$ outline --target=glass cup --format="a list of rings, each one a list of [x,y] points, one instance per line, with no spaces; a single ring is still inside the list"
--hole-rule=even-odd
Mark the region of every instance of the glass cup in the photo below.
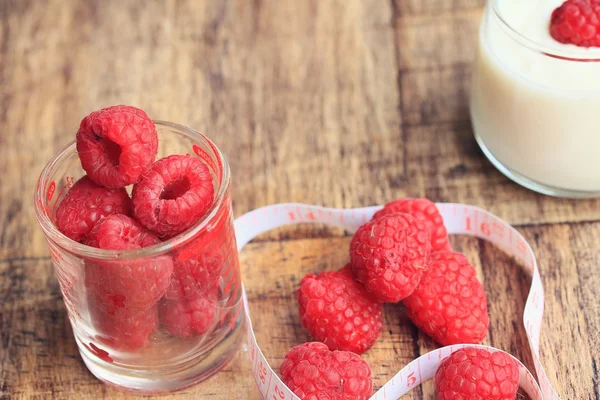
[[[215,190],[213,205],[204,217],[188,230],[157,245],[136,250],[115,251],[92,248],[67,238],[55,226],[55,211],[70,187],[85,173],[81,167],[75,143],[71,144],[47,164],[41,174],[35,192],[35,209],[38,220],[43,229],[80,354],[89,370],[103,382],[120,388],[147,393],[155,393],[177,390],[205,380],[224,366],[236,353],[244,337],[244,317],[241,296],[241,278],[234,230],[230,188],[230,171],[224,156],[207,137],[189,128],[168,122],[156,121],[159,138],[159,158],[172,154],[188,154],[201,158],[210,169]]]
[[[600,104],[600,49],[578,47],[557,42],[550,36],[549,28],[552,11],[561,4],[563,0],[489,0],[480,26],[478,55],[474,65],[470,105],[471,116],[476,139],[488,159],[504,174],[521,185],[544,194],[578,198],[600,196],[600,158],[598,154],[600,139],[596,121]]]

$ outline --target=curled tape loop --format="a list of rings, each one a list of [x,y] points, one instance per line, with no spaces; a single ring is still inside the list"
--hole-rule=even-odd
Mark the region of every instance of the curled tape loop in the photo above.
[[[474,236],[489,241],[517,260],[533,277],[528,297],[524,309],[523,320],[538,380],[537,382],[531,373],[520,361],[513,357],[518,362],[520,373],[520,386],[533,400],[561,399],[552,387],[539,358],[540,333],[544,306],[544,296],[542,283],[533,251],[522,235],[502,219],[482,209],[468,205],[448,203],[437,203],[449,234],[462,234]],[[356,231],[359,226],[370,220],[375,212],[382,208],[381,206],[351,209],[334,209],[302,204],[288,203],[263,207],[249,212],[235,220],[235,230],[239,251],[257,235],[275,228],[298,223],[321,223],[342,228],[350,232]],[[388,400],[397,399],[419,384],[433,377],[439,365],[444,358],[465,345],[456,345],[437,349],[417,358],[407,365],[370,398],[377,400]],[[259,389],[265,399],[273,400],[300,399],[291,392],[269,365],[257,342],[252,328],[247,297],[244,289],[243,299],[248,325],[248,343],[253,374]],[[486,348],[496,352],[501,350],[479,345],[474,347]]]

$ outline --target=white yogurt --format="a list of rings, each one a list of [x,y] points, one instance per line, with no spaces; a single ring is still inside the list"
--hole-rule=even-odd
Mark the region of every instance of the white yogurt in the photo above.
[[[576,196],[600,194],[600,62],[585,62],[561,59],[542,54],[546,52],[557,56],[581,59],[600,59],[600,49],[587,49],[556,42],[549,34],[550,16],[555,8],[562,4],[563,0],[491,0],[483,20],[479,37],[479,50],[474,71],[471,98],[471,114],[475,132],[481,144],[507,171],[503,171],[517,181],[542,192]],[[494,1],[497,13],[491,8]],[[499,17],[503,18],[506,24],[502,23]]]

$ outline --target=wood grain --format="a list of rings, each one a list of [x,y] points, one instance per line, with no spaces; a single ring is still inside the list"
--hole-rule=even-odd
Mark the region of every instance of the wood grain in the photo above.
[[[73,138],[81,118],[94,109],[118,103],[133,104],[145,109],[154,118],[186,124],[209,134],[226,154],[232,167],[234,210],[237,215],[263,205],[289,200],[335,207],[357,207],[382,203],[400,196],[426,196],[436,201],[462,202],[482,206],[517,226],[531,242],[539,258],[547,298],[541,356],[551,379],[564,399],[599,399],[600,308],[597,298],[600,285],[598,243],[600,236],[600,200],[576,201],[544,197],[517,186],[497,172],[480,152],[473,138],[468,113],[469,80],[483,0],[148,0],[68,1],[0,0],[0,399],[75,398],[89,399],[130,397],[100,384],[89,374],[78,356],[42,234],[34,218],[32,193],[43,165]],[[276,369],[288,348],[309,338],[298,322],[293,292],[304,273],[337,268],[346,261],[348,236],[338,230],[306,225],[267,233],[241,253],[244,272],[260,343]],[[453,238],[453,244],[472,259],[489,295],[492,326],[486,343],[505,348],[530,365],[520,318],[529,279],[506,255],[475,239]],[[376,386],[380,386],[392,372],[435,345],[409,324],[400,305],[386,307],[386,328],[375,348],[365,356],[373,367]],[[165,398],[257,399],[257,394],[243,351],[224,371],[202,385]],[[413,391],[407,398],[434,398],[430,383]]]

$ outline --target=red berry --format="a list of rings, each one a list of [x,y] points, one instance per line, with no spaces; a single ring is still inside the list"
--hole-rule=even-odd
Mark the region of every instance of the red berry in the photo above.
[[[82,120],[76,137],[77,147],[82,167],[93,181],[102,186],[113,188],[123,187],[133,183],[151,166],[157,154],[158,144],[158,137],[155,125],[145,112],[135,107],[121,105],[109,107],[93,112]]]
[[[171,237],[186,230],[199,221],[212,205],[214,190],[211,173],[202,160],[186,155],[173,155],[158,160],[134,187],[133,192],[134,215],[146,228],[152,230],[160,236]]]
[[[434,382],[438,400],[453,400],[462,399],[485,400],[512,400],[516,399],[519,383],[519,371],[516,362],[509,356],[501,351],[491,352],[489,350],[467,347],[453,353],[442,361],[436,373]]]
[[[90,231],[87,243],[90,246],[102,249],[111,250],[132,250],[150,246],[157,244],[161,242],[153,233],[146,230],[143,226],[133,219],[123,214],[114,214],[107,217],[101,221]]]
[[[386,204],[383,209],[374,214],[373,219],[393,213],[404,213],[409,214],[419,220],[424,222],[430,233],[431,239],[432,252],[451,250],[448,238],[448,234],[441,215],[435,203],[425,198],[406,198],[393,201]]]
[[[397,213],[387,215],[366,223],[359,228],[352,239],[350,247],[351,262],[355,277],[359,281],[382,302],[397,302],[405,298],[414,291],[429,263],[431,245],[428,231],[424,223],[407,214]]]
[[[172,258],[166,255],[162,255],[151,258],[113,261],[86,260],[85,277],[86,286],[92,291],[96,293],[110,314],[118,316],[130,315],[153,306],[161,297],[169,285],[173,267]],[[114,250],[129,250],[138,249],[160,243],[159,239],[134,220],[124,215],[117,214],[105,218],[92,230],[88,244],[101,249]]]
[[[204,253],[195,257],[182,261],[175,259],[173,271],[170,284],[165,293],[165,298],[171,300],[175,300],[196,295],[201,295],[208,291],[211,291],[217,288],[222,262],[217,256],[210,253]]]
[[[92,297],[90,301],[90,310],[93,326],[98,332],[97,339],[104,343],[109,345],[115,349],[122,350],[136,350],[147,346],[150,335],[158,328],[158,321],[157,308],[154,306],[130,316],[118,316],[112,315],[104,305],[100,299]]]
[[[366,400],[372,395],[371,369],[368,363],[352,352],[340,351],[330,351],[325,344],[318,342],[310,342],[292,348],[285,358],[280,368],[280,372],[283,382],[298,396],[302,399],[313,400],[325,399],[330,400]]]
[[[214,326],[216,322],[217,306],[217,290],[212,290],[203,293],[202,295],[197,294],[176,300],[169,300],[163,299],[159,304],[159,317],[160,321],[167,331],[175,336],[184,337],[190,337],[204,334],[210,331]]]
[[[553,11],[550,24],[550,33],[553,38],[559,42],[567,44],[573,44],[582,47],[600,47],[600,0],[568,0]]]
[[[440,252],[432,255],[429,267],[425,272],[417,288],[409,297],[404,300],[409,318],[420,328],[442,345],[447,345],[467,343],[481,343],[487,334],[489,320],[486,295],[483,286],[477,279],[475,270],[463,254],[450,252]]]
[[[383,325],[383,315],[382,304],[366,291],[363,285],[349,277],[346,272],[324,272],[317,275],[309,274],[304,277],[297,292],[301,322],[315,340],[323,342],[332,350],[339,350],[350,351],[360,354],[372,347],[380,333]]]
[[[109,189],[99,186],[89,179],[87,175],[79,179],[68,192],[58,207],[56,213],[56,226],[61,232],[71,239],[79,242],[83,242],[87,241],[89,233],[99,220],[109,215],[116,214],[130,214],[132,208],[131,199],[124,188],[116,189]]]

